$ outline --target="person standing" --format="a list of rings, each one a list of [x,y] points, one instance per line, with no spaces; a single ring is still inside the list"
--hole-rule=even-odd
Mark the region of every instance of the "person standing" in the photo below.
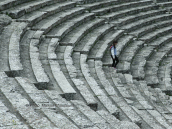
[[[113,67],[116,69],[116,67],[119,62],[119,60],[117,56],[117,51],[116,46],[118,42],[116,40],[114,41],[113,42],[113,43],[111,47],[110,46],[111,57],[113,61],[112,66]]]

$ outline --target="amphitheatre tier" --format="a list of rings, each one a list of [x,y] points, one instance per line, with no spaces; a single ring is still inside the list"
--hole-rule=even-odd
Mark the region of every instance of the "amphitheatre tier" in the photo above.
[[[171,81],[172,75],[172,0],[0,0],[0,128],[5,129],[107,129],[172,129],[172,85]],[[111,66],[112,60],[110,55],[109,48],[114,40],[118,40],[117,49],[117,53],[120,61],[116,70]]]

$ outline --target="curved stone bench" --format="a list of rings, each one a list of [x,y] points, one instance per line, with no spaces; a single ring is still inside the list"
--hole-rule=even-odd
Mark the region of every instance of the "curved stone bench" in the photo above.
[[[47,17],[55,14],[61,12],[59,11],[63,11],[67,9],[72,8],[76,6],[76,3],[74,2],[59,2],[48,6],[46,6],[42,8],[26,14],[23,16],[15,20],[21,22],[23,22],[21,21],[28,22],[29,26],[33,26],[34,25],[42,20]]]
[[[142,5],[142,6],[147,5],[153,4],[152,3],[152,1],[150,0],[146,0],[148,1],[141,1],[135,2],[137,1],[131,2],[127,2],[123,4],[124,3],[120,4],[115,5],[117,6],[113,5],[99,9],[91,11],[92,12],[99,16],[106,14],[110,13],[108,12],[112,12],[119,11],[121,9],[122,10],[127,8],[131,8]]]
[[[160,113],[162,118],[164,119],[165,118],[168,124],[169,121],[170,123],[170,119],[171,120],[169,116],[171,115],[171,110],[170,105],[171,101],[170,103],[169,98],[166,94],[165,96],[165,93],[162,93],[161,89],[157,88],[152,88],[148,86],[147,87],[146,81],[137,81],[135,82],[141,92],[146,99],[149,100],[150,103],[155,107],[156,111],[156,112],[158,111],[159,112],[158,115]],[[151,114],[154,115],[156,117],[157,112],[156,114],[155,112],[155,114]],[[164,125],[166,125],[165,123]]]
[[[81,117],[83,115],[76,110],[71,104],[57,94],[59,93],[55,91],[46,90],[44,91],[39,91],[35,86],[26,79],[25,78],[17,77],[16,79],[22,87],[32,100],[38,107],[37,108],[43,111],[48,118],[58,127],[67,127],[70,125],[64,125],[66,124],[70,124],[71,127],[76,128],[78,127],[93,126],[89,120],[89,119],[84,118],[84,115],[82,121],[80,118],[78,122],[77,119]],[[55,107],[59,108],[61,113],[58,113],[54,112]],[[72,123],[71,120],[72,119],[75,123]],[[57,121],[60,121],[61,119],[61,124]],[[78,124],[77,126],[74,124]],[[60,125],[56,124],[59,123]],[[54,111],[51,111],[52,110]],[[55,118],[57,119],[54,119]]]
[[[46,0],[42,1],[30,1],[29,3],[29,1],[19,5],[14,6],[16,7],[13,6],[9,9],[3,11],[3,13],[5,13],[9,15],[13,18],[16,19],[26,14],[27,13],[29,13],[36,10],[48,5],[49,5],[59,2],[59,0],[54,0],[56,1],[50,0]]]
[[[162,125],[167,128],[171,125],[170,124],[163,115],[162,112],[153,107],[154,105],[148,100],[150,99],[146,99],[144,95],[142,95],[138,89],[138,87],[137,86],[133,84],[132,77],[132,75],[128,74],[124,74],[124,76],[123,80],[125,79],[124,83],[127,82],[125,83],[130,85],[128,86],[133,88],[130,89],[133,94],[134,94],[141,105],[146,109],[148,113],[151,113],[149,114],[153,116],[151,117],[153,117]],[[152,113],[153,112],[155,113]],[[157,117],[158,116],[160,117]]]
[[[105,34],[110,32],[113,31],[113,27],[115,26],[107,24],[104,24],[98,27],[93,30],[80,41],[80,43],[79,43],[75,46],[74,51],[79,52],[83,54],[88,54],[92,48],[93,48],[97,41],[98,42]],[[91,36],[91,34],[94,34],[94,36]]]
[[[147,61],[145,65],[145,77],[146,75],[145,80],[146,80],[148,85],[155,85],[158,83],[154,80],[158,80],[157,74],[158,70],[159,63],[165,55],[171,51],[172,51],[172,45],[171,47],[170,43],[166,42],[168,43],[163,44],[163,47],[161,44],[156,50]],[[158,82],[159,84],[159,81]]]
[[[141,117],[142,117],[149,126],[160,128],[164,128],[164,126],[169,127],[168,122],[163,124],[161,120],[158,120],[154,114],[150,114],[149,111],[155,111],[151,103],[147,100],[145,98],[140,92],[137,87],[137,86],[134,85],[132,81],[132,76],[129,74],[120,74],[120,77],[118,73],[118,75],[121,80],[121,84],[123,84],[124,87],[123,88],[120,86],[121,87],[117,87],[122,95],[123,95],[125,99],[129,105],[132,105],[133,110]],[[112,77],[113,81],[115,81],[117,77],[117,75],[114,75],[116,74],[112,72]],[[132,102],[134,101],[135,103]],[[137,103],[135,102],[138,101]],[[132,94],[132,98],[131,96]],[[157,121],[155,120],[157,119]],[[114,77],[116,78],[113,78]]]
[[[74,29],[81,24],[83,24],[83,23],[88,21],[94,18],[94,14],[92,13],[85,13],[87,14],[82,14],[82,16],[78,15],[80,16],[75,17],[72,19],[66,22],[64,22],[58,26],[52,29],[46,36],[47,37],[55,37],[60,39],[64,38],[65,35]]]
[[[97,27],[103,25],[105,21],[101,19],[93,19],[93,20],[88,22],[82,26],[81,27],[80,29],[79,26],[77,32],[70,32],[69,35],[67,35],[65,36],[70,38],[66,38],[64,37],[61,41],[60,40],[61,44],[66,44],[75,46],[86,34]]]
[[[78,8],[74,8],[67,11],[67,10],[63,12],[60,12],[54,15],[52,15],[48,17],[47,17],[33,26],[32,25],[32,30],[40,30],[44,31],[44,35],[45,34],[51,30],[51,29],[59,24],[60,24],[66,20],[70,18],[79,14],[82,14],[85,10],[86,9],[82,8],[76,7]]]
[[[42,114],[39,112],[34,110],[33,105],[32,106],[28,106],[30,105],[30,101],[24,97],[22,93],[19,92],[23,92],[22,91],[18,85],[18,84],[14,78],[2,78],[0,83],[4,86],[2,87],[1,88],[1,92],[6,99],[6,103],[7,101],[11,106],[15,112],[21,119],[27,123],[30,128],[34,128],[49,127],[53,126],[51,122]]]
[[[114,82],[116,88],[113,89],[116,89],[122,96],[122,97],[124,100],[121,99],[121,103],[124,103],[127,107],[128,103],[130,106],[132,103],[132,101],[138,101],[142,106],[140,106],[140,109],[144,109],[143,108],[148,110],[152,110],[153,109],[152,106],[149,105],[146,100],[142,97],[142,98],[143,99],[137,100],[137,98],[138,97],[141,98],[141,97],[139,97],[139,92],[137,96],[136,98],[132,93],[132,92],[128,90],[130,89],[125,87],[125,86],[131,84],[131,80],[127,80],[127,82],[117,82],[118,79],[116,74],[118,74],[112,71],[114,71],[112,67],[111,69],[111,72],[108,73],[113,77],[115,77],[116,78],[112,78]],[[110,85],[104,74],[104,72],[101,67],[102,65],[100,61],[95,61],[95,67],[97,74],[98,77],[101,82],[105,88],[109,85],[110,87],[111,83]],[[142,115],[138,116],[136,112],[134,113],[132,110],[133,115],[135,114],[135,116],[136,117],[130,117],[132,116],[127,113],[127,110],[123,108],[121,108],[120,104],[118,105],[118,101],[115,100],[118,100],[116,99],[121,97],[117,96],[109,95],[112,96],[113,100],[116,101],[117,104],[123,111],[125,113],[129,115],[126,115],[134,122],[138,124],[142,124],[139,122],[142,120],[138,117],[142,117]],[[114,91],[111,88],[107,88],[110,92]],[[143,120],[148,121],[144,118],[143,116]],[[138,91],[133,90],[134,93]],[[129,105],[128,108],[128,109],[133,110],[133,109],[130,109]],[[143,126],[144,124],[143,125],[144,122],[142,121]],[[150,121],[149,124],[151,125]],[[133,99],[135,98],[136,100]],[[135,106],[134,104],[133,106]],[[108,77],[108,74],[107,75]]]
[[[122,29],[126,30],[127,34],[128,33],[137,29],[144,26],[147,26],[153,23],[154,22],[160,22],[161,20],[161,22],[165,20],[171,19],[171,15],[169,14],[162,14],[164,15],[157,16],[142,20],[136,21],[138,22],[133,22],[131,23],[121,27],[120,29]]]
[[[165,93],[171,95],[171,84],[172,86],[171,81],[171,56],[166,55],[168,56],[167,57],[165,56],[161,61],[159,64],[159,65],[158,69],[157,74],[159,81],[158,87],[160,87],[162,91],[165,91]]]
[[[60,96],[58,95],[56,91],[45,91],[47,95],[51,98],[53,102],[61,111],[62,113],[63,111],[64,115],[65,113],[68,118],[69,119],[74,122],[76,126],[77,125],[78,128],[84,128],[91,127],[93,128],[97,126],[95,125],[94,124],[87,116],[86,116],[82,113],[76,108],[73,105],[70,101],[67,101]]]
[[[27,23],[21,23],[13,22],[10,27],[10,29],[14,30],[13,31],[10,38],[9,43],[9,65],[10,71],[8,72],[7,70],[7,74],[10,76],[18,76],[21,70],[23,70],[23,67],[21,63],[20,56],[20,41],[22,37],[25,32],[27,27]]]
[[[81,70],[87,82],[94,93],[99,100],[104,106],[111,114],[119,116],[118,115],[118,109],[111,101],[101,89],[95,80],[90,74],[89,67],[88,69],[88,64],[86,63],[87,57],[87,55],[83,54],[81,54],[80,59]]]
[[[10,8],[19,4],[21,4],[25,2],[28,2],[30,0],[25,0],[21,1],[17,0],[7,0],[9,1],[2,0],[2,2],[0,2],[0,11],[2,11],[6,9]]]
[[[172,24],[171,20],[166,20],[168,21],[162,21],[164,22],[157,23],[150,25],[147,26],[139,29],[133,32],[128,33],[135,36],[138,38],[139,38],[147,34],[148,33],[155,31],[155,30],[160,28],[165,27],[172,25]]]
[[[134,77],[137,78],[144,78],[145,75],[143,74],[144,72],[143,73],[143,68],[145,65],[146,61],[153,52],[157,47],[157,46],[161,44],[161,45],[169,41],[169,35],[166,36],[160,40],[156,39],[158,34],[162,36],[166,34],[163,34],[167,32],[171,29],[168,27],[166,27],[167,30],[164,29],[165,30],[163,33],[163,29],[159,31],[158,33],[158,31],[147,36],[146,35],[143,37],[146,37],[141,39],[145,39],[145,43],[149,42],[148,43],[148,44],[143,47],[143,46],[139,48],[138,55],[137,53],[133,59],[131,67],[132,70],[131,71]],[[150,41],[154,40],[154,42],[152,42]],[[141,70],[142,72],[140,73],[139,71]],[[146,54],[143,53],[147,52],[146,53]],[[141,62],[138,61],[143,61]],[[140,67],[137,66],[142,66]]]
[[[116,126],[113,126],[105,119],[100,116],[94,111],[92,110],[81,101],[75,100],[70,101],[73,103],[71,104],[75,104],[73,105],[77,107],[75,108],[77,108],[85,115],[92,121],[95,125],[96,126],[100,128],[113,128]]]
[[[14,114],[11,113],[11,109],[10,109],[6,106],[5,105],[3,101],[6,101],[2,99],[2,95],[1,97],[0,106],[1,109],[0,118],[1,123],[0,121],[1,128],[14,128],[23,129],[21,128],[29,129],[29,127],[25,124],[27,123],[22,122],[21,119],[17,118]]]
[[[109,120],[107,121],[115,127],[120,128],[129,128],[136,129],[140,129],[137,125],[131,122],[127,121],[120,121],[114,117],[113,117],[107,112],[103,110],[98,111],[96,112],[104,118],[104,119]]]
[[[45,88],[46,90],[47,86],[48,82],[49,84],[49,79],[42,66],[42,64],[40,60],[39,59],[39,51],[38,47],[40,42],[39,39],[31,39],[30,45],[30,49],[29,51],[31,64],[33,71],[34,74],[36,78],[36,82],[34,82],[38,87],[39,89],[43,89]]]
[[[20,77],[17,77],[15,78],[22,88],[27,94],[36,105],[35,105],[36,107],[34,108],[37,108],[41,110],[52,122],[55,125],[60,128],[67,128],[70,124],[70,127],[77,128],[75,129],[79,128],[71,122],[64,114],[59,113],[55,113],[54,110],[56,108],[55,104],[51,102],[51,98],[50,101],[46,93],[37,89],[34,84],[29,81],[28,79]],[[55,93],[58,95],[58,92]]]
[[[97,110],[97,103],[95,99],[94,98],[94,97],[90,92],[87,87],[85,87],[83,82],[82,80],[77,78],[77,71],[74,65],[73,66],[73,61],[71,55],[72,57],[73,47],[71,46],[67,46],[64,53],[64,59],[66,67],[69,73],[71,79],[75,85],[77,89],[78,89],[80,94],[81,94],[88,105],[88,107],[89,105],[92,109]]]

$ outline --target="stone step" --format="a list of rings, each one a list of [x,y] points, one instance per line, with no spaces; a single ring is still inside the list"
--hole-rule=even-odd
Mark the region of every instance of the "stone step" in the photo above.
[[[74,51],[79,52],[83,54],[86,53],[84,54],[88,54],[89,52],[96,43],[97,42],[98,42],[100,38],[101,38],[107,33],[113,30],[113,26],[112,26],[108,24],[105,24],[103,25],[99,27],[98,27],[92,31],[88,33],[90,34],[86,35],[84,39],[79,42],[81,43],[79,43],[75,46]]]
[[[130,33],[129,34],[136,36],[138,38],[139,38],[147,34],[148,33],[150,33],[156,30],[157,29],[163,28],[164,27],[171,26],[172,23],[171,20],[166,20],[168,21],[164,21],[159,23],[154,23],[156,24],[149,25],[146,27],[140,28],[140,29]]]
[[[140,129],[140,127],[138,127],[135,123],[127,121],[120,121],[111,115],[107,112],[103,110],[100,110],[96,112],[105,119],[112,125],[118,129],[123,128],[129,128],[136,129]]]
[[[163,90],[161,91],[165,91],[166,94],[171,95],[171,87],[170,89],[171,85],[171,63],[172,65],[171,60],[171,55],[170,57],[166,56],[168,57],[164,57],[161,62],[161,63],[158,68],[157,75],[159,80],[159,84],[158,87],[159,87]]]
[[[118,4],[115,6],[113,5],[106,7],[91,11],[92,12],[99,16],[106,14],[110,12],[115,12],[121,10],[119,9],[133,8],[137,6],[143,5],[141,6],[148,5],[149,5],[153,2],[150,0],[145,0],[147,1],[142,1],[136,2],[136,1],[123,4]]]
[[[161,125],[163,125],[167,128],[170,125],[169,116],[171,116],[170,110],[169,109],[171,108],[168,108],[170,103],[168,98],[165,94],[166,93],[162,93],[161,89],[157,88],[152,88],[147,86],[146,81],[134,81],[135,84],[137,82],[138,87],[141,92],[142,90],[142,93],[149,102],[151,102],[153,106],[154,106],[156,110],[148,110],[149,113],[156,118],[159,123],[166,122]],[[159,117],[156,116],[157,113]],[[160,115],[161,113],[161,117]],[[154,112],[156,113],[153,113]],[[163,119],[165,120],[162,120]]]
[[[73,65],[74,63],[72,59],[72,57],[73,47],[71,46],[67,46],[64,53],[64,61],[67,69],[69,73],[69,75],[71,79],[75,85],[75,86],[79,91],[79,92],[83,97],[89,107],[90,106],[93,110],[97,110],[97,103],[94,97],[87,88],[86,86],[85,88],[84,82],[80,79],[77,78],[77,71],[74,65]]]
[[[53,124],[60,128],[65,126],[68,127],[69,125],[63,125],[66,124],[70,124],[71,127],[75,128],[79,128],[71,122],[62,112],[60,113],[59,114],[57,109],[56,111],[56,105],[52,102],[54,99],[50,97],[50,99],[47,95],[51,94],[51,91],[41,91],[36,88],[34,84],[30,82],[27,78],[17,77],[16,78],[16,79],[23,89],[31,99],[36,105],[35,105],[37,109],[41,110],[48,118],[49,119],[51,120]],[[57,91],[53,91],[57,94],[53,97],[58,96],[59,93]],[[60,98],[59,96],[58,98]],[[57,124],[58,123],[60,124]]]
[[[44,109],[43,110],[47,117],[51,119],[54,124],[60,129],[61,128],[67,129],[70,128],[75,129],[79,129],[79,127],[78,127],[70,121],[64,116],[61,114],[57,112],[58,113],[54,112],[50,111],[51,110]]]
[[[97,9],[101,9],[99,8],[106,7],[112,5],[114,5],[120,3],[116,0],[113,0],[109,1],[96,1],[93,3],[84,4],[81,6],[84,6],[87,10],[91,11]]]
[[[165,126],[161,125],[156,121],[153,119],[152,120],[152,116],[148,113],[146,112],[148,111],[142,110],[138,110],[137,108],[133,107],[133,108],[139,115],[143,117],[143,119],[145,119],[148,124],[151,125],[152,128],[157,129],[165,129]],[[151,111],[152,111],[152,110],[151,109]]]
[[[157,111],[152,109],[154,109],[149,101],[145,99],[145,97],[140,94],[140,92],[137,87],[138,86],[133,85],[132,75],[128,74],[124,74],[123,78],[121,78],[123,81],[123,83],[127,83],[125,84],[130,85],[129,87],[131,92],[136,96],[136,98],[138,101],[143,107],[139,109],[137,105],[132,105],[139,110],[145,110],[145,114],[147,109],[147,113],[149,113],[151,114],[153,118],[157,120],[160,124],[167,127],[169,126],[168,121],[166,124],[165,120],[166,121],[163,116],[161,118],[157,119],[157,117],[153,114],[150,113],[152,111]],[[162,121],[159,119],[163,119],[164,123],[163,125]],[[151,124],[150,121],[149,124]],[[144,107],[144,109],[142,109],[143,108]],[[145,121],[147,121],[146,119]]]
[[[34,75],[35,75],[36,79],[35,86],[36,84],[38,88],[41,89],[47,89],[47,86],[50,80],[49,79],[49,78],[45,72],[43,66],[42,68],[42,64],[39,58],[39,48],[38,48],[40,43],[39,39],[31,39],[30,46],[29,55],[30,53],[30,60]]]
[[[80,62],[82,74],[83,74],[85,78],[91,89],[94,93],[96,96],[104,106],[111,114],[115,115],[119,113],[118,110],[118,109],[111,101],[106,95],[103,91],[99,86],[95,80],[90,74],[89,67],[88,69],[88,64],[86,63],[87,55],[83,54],[81,54],[80,58]]]
[[[172,27],[170,26],[167,27],[158,29],[150,34],[146,34],[145,36],[138,38],[141,40],[145,41],[147,43],[153,42],[154,40],[161,36],[161,37],[165,35],[169,35],[167,34],[171,33],[172,29]]]
[[[60,66],[57,60],[49,60],[50,67],[52,71],[50,72],[52,72],[54,77],[56,81],[60,87],[60,88],[63,92],[64,93],[66,98],[71,99],[73,99],[76,94],[76,92],[70,84],[63,73],[60,68]]]
[[[82,14],[82,16],[80,15],[76,17],[75,17],[72,19],[68,21],[64,22],[50,31],[46,36],[47,37],[56,37],[60,39],[64,38],[65,35],[74,29],[78,26],[94,18],[94,14],[92,13],[87,13],[89,14],[85,13],[87,14]]]
[[[44,31],[44,35],[45,34],[48,32],[54,27],[60,24],[68,19],[73,17],[74,16],[84,13],[85,9],[83,8],[76,8],[72,9],[63,11],[51,16],[47,17],[33,26],[32,29],[33,30],[40,30]]]
[[[130,116],[128,116],[128,113],[127,115],[125,111],[127,111],[122,109],[121,108],[119,104],[118,106],[119,100],[119,98],[121,102],[126,103],[124,99],[123,101],[120,97],[122,96],[119,96],[119,90],[121,93],[120,89],[122,88],[120,84],[118,83],[117,85],[121,87],[114,88],[114,86],[111,86],[111,85],[107,79],[106,78],[104,72],[101,67],[102,67],[102,65],[100,61],[95,61],[95,63],[96,73],[101,83],[107,92],[110,97],[116,104],[121,110],[121,111],[118,117],[121,117],[123,113],[125,114],[130,118],[128,119],[132,120],[134,119]],[[137,117],[137,121],[136,119],[132,122],[134,122],[140,126],[141,126],[142,123],[140,118],[139,117],[138,115]],[[125,96],[128,98],[129,97],[129,98],[132,96],[126,96],[127,94],[126,94],[127,92],[124,93],[125,92],[121,91],[125,94],[123,94],[122,98],[126,97]],[[110,75],[113,70],[114,69],[112,69],[110,73],[109,73]]]
[[[48,5],[49,5],[59,2],[59,0],[51,1],[53,0],[48,0],[40,1],[42,0],[38,0],[36,1],[32,1],[28,2],[18,5],[17,4],[14,8],[14,6],[9,9],[3,11],[3,13],[7,14],[11,17],[15,19],[16,19],[26,14],[27,13],[29,13],[36,10]]]
[[[140,13],[133,14],[131,15],[132,14],[128,15],[130,16],[124,17],[128,14],[124,13],[126,15],[121,18],[116,19],[118,20],[115,19],[115,21],[110,21],[110,23],[115,24],[116,24],[117,28],[118,28],[122,27],[128,24],[132,24],[132,23],[143,19],[147,19],[155,16],[162,15],[166,13],[166,10],[159,10],[161,11],[157,10],[153,10],[151,9],[147,11],[147,9],[146,12],[143,12],[142,9]],[[117,16],[120,14],[121,16],[123,15],[119,13],[121,12],[119,12]],[[138,10],[134,12],[140,11]],[[147,8],[143,8],[145,9]]]
[[[16,21],[21,22],[28,22],[30,27],[31,26],[32,26],[39,22],[45,18],[55,14],[56,13],[60,12],[61,11],[65,11],[67,9],[72,8],[76,6],[76,3],[74,2],[60,2],[47,6],[41,8],[32,12],[28,13],[21,17],[17,19],[16,20]]]
[[[40,43],[39,48],[39,58],[42,64],[42,68],[43,67],[45,72],[49,78],[50,80],[48,84],[46,89],[49,90],[57,90],[61,95],[63,94],[64,96],[64,94],[54,77],[54,76],[52,72],[52,70],[49,63],[49,60],[57,60],[57,56],[55,52],[55,51],[59,46],[59,39],[55,38],[43,38]]]
[[[145,72],[146,78],[145,78],[147,82],[147,84],[152,85],[156,85],[157,83],[158,82],[159,84],[159,81],[155,81],[156,80],[154,79],[159,80],[157,76],[158,69],[160,61],[161,61],[166,54],[172,51],[171,44],[170,46],[171,42],[164,44],[164,46],[160,47],[162,48],[157,49],[156,53],[152,54],[152,55],[147,62],[145,66]],[[153,78],[153,81],[151,81],[151,78]],[[154,64],[158,63],[157,66]],[[149,64],[148,61],[151,61]],[[163,50],[164,52],[161,51]],[[165,51],[164,49],[165,47]]]
[[[170,40],[168,39],[170,39],[169,35],[166,36],[160,39],[158,39],[151,43],[150,44],[149,46],[146,46],[146,44],[142,47],[141,48],[138,52],[139,53],[136,53],[134,58],[133,59],[131,66],[131,71],[134,78],[139,78],[137,79],[141,78],[140,79],[142,78],[143,79],[145,75],[143,75],[144,71],[143,72],[143,67],[145,66],[147,58],[148,60],[149,58],[156,48],[157,48],[159,47],[155,45],[162,45],[169,42]]]
[[[18,76],[20,71],[23,70],[23,67],[21,63],[20,56],[20,41],[22,37],[26,30],[27,26],[27,24],[25,23],[19,23],[13,22],[13,23],[10,27],[10,29],[14,30],[13,31],[10,38],[9,43],[9,64],[10,70],[11,71],[7,72],[9,76]]]
[[[112,12],[108,14],[100,16],[102,18],[108,19],[109,22],[116,23],[120,24],[120,21],[119,23],[120,20],[123,21],[126,19],[129,22],[133,21],[134,18],[140,19],[143,18],[151,16],[149,15],[157,14],[157,12],[161,13],[165,12],[164,13],[167,11],[163,10],[161,11],[157,10],[157,6],[149,5],[145,5],[147,6],[142,6],[131,8],[126,8],[122,10],[119,10],[115,12]],[[127,16],[129,17],[126,17]],[[125,17],[127,18],[124,18]],[[119,21],[118,20],[119,18]]]
[[[106,23],[104,23],[105,21],[101,19],[94,19],[90,21],[85,24],[82,25],[78,27],[74,30],[72,31],[67,35],[60,41],[62,45],[63,44],[70,44],[74,46],[77,45],[82,38],[84,38],[85,35],[89,33],[89,32],[102,25]]]
[[[20,4],[30,1],[28,0],[19,1],[17,0],[12,0],[4,1],[6,0],[1,0],[0,3],[0,11],[2,11],[6,9],[10,8],[19,4]]]
[[[48,60],[53,60],[57,59],[57,56],[55,52],[56,50],[58,46],[59,48],[59,39],[57,38],[51,38],[51,39],[48,45],[48,51],[47,52],[48,56]]]
[[[162,8],[167,8],[172,6],[172,2],[168,0],[168,2],[166,1],[160,2],[162,3],[157,3],[157,5],[158,5]]]
[[[44,114],[38,111],[40,110],[34,110],[35,107],[33,105],[29,105],[32,104],[28,100],[27,96],[23,96],[25,95],[18,84],[14,78],[3,78],[0,83],[4,86],[2,87],[1,88],[1,95],[2,93],[4,97],[5,95],[6,101],[12,106],[10,107],[16,110],[14,110],[21,118],[22,119],[32,128],[40,128],[45,126],[47,128],[56,127],[43,115]]]
[[[130,32],[138,29],[138,28],[150,25],[153,23],[157,22],[161,22],[166,20],[171,19],[172,15],[168,14],[164,14],[162,15],[161,13],[161,15],[148,18],[136,21],[137,22],[133,22],[124,26],[123,26],[119,29],[124,29],[125,30],[129,33]]]
[[[30,43],[32,38],[33,40],[34,35],[36,32],[37,31],[33,31],[27,30],[23,36],[20,42],[20,54],[21,62],[23,66],[23,70],[20,72],[20,76],[23,77],[25,77],[29,79],[33,83],[37,82],[36,78],[33,71],[30,58]]]
[[[112,128],[114,129],[114,125],[113,127],[108,121],[105,120],[107,119],[104,119],[100,116],[94,111],[92,110],[81,101],[75,100],[70,101],[75,105],[73,106],[77,106],[75,107],[82,112],[84,114],[94,123],[96,127],[103,128],[107,128],[112,129]]]
[[[76,124],[78,128],[83,128],[94,127],[94,123],[92,121],[76,108],[74,107],[70,101],[66,101],[65,99],[58,95],[56,91],[45,91],[47,95],[51,98],[56,106],[60,109],[62,113],[66,114],[67,118],[71,120],[74,124],[75,122],[75,126]]]
[[[29,129],[29,128],[26,124],[26,123],[21,121],[21,119],[20,119],[15,115],[13,113],[6,105],[5,101],[4,103],[5,99],[4,100],[1,93],[0,102],[0,106],[1,110],[0,115],[0,120],[1,128],[16,128],[23,129],[21,128]]]
[[[4,27],[4,28],[0,35],[0,42],[1,40],[0,47],[0,67],[1,65],[0,69],[1,73],[3,71],[10,71],[9,62],[9,44],[11,36],[13,32],[13,29],[11,29],[11,25],[10,25],[6,27]]]

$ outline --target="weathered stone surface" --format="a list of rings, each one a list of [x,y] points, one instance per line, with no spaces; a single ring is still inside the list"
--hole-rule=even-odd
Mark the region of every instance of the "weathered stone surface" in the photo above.
[[[4,14],[0,14],[0,25],[5,26],[9,25],[12,21],[12,19],[8,16]]]

